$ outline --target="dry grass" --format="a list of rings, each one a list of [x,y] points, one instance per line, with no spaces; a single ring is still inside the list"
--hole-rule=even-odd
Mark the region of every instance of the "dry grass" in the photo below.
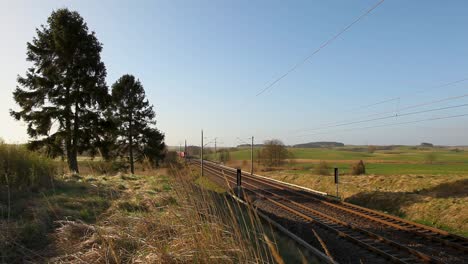
[[[49,192],[17,199],[16,207],[20,207],[20,199],[24,205],[19,211],[34,215],[28,219],[22,219],[19,214],[10,221],[0,219],[0,239],[0,263],[22,262],[73,263],[274,263],[272,250],[278,250],[266,243],[264,228],[254,211],[246,209],[226,196],[200,187],[193,183],[197,175],[190,174],[188,170],[169,169],[151,170],[139,168],[141,174],[133,175],[118,174],[113,176],[107,175],[72,176],[62,179],[63,184],[57,184],[57,188]]]
[[[389,213],[428,225],[444,229],[461,235],[468,236],[468,176],[464,175],[435,176],[427,175],[370,175],[360,176],[346,175],[340,177],[340,196],[347,201],[357,204]],[[276,171],[261,173],[265,175],[280,180],[296,184],[335,195],[335,186],[333,177],[317,175],[313,172]]]
[[[48,187],[52,184],[53,178],[57,172],[55,164],[52,160],[40,155],[40,154],[27,150],[25,146],[21,145],[4,144],[0,141],[0,190],[3,191],[2,187],[12,189],[16,189],[27,190]]]

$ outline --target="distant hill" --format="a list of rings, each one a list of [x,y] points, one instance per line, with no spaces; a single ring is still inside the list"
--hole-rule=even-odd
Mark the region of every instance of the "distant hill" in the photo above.
[[[249,144],[242,144],[235,146],[239,148],[247,147],[251,147],[251,145]],[[254,144],[254,147],[262,147],[265,145],[263,144]]]
[[[293,145],[294,148],[322,148],[339,147],[343,147],[344,145],[343,143],[339,142],[308,142],[310,143],[306,143]]]

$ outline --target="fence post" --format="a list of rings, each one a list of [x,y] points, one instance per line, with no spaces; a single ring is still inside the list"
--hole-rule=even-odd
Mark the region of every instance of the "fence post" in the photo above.
[[[240,199],[241,189],[241,175],[242,177],[241,169],[237,169],[237,187],[236,185],[237,191],[237,195]]]
[[[339,173],[338,168],[334,168],[334,179],[336,186],[336,196],[339,197]]]

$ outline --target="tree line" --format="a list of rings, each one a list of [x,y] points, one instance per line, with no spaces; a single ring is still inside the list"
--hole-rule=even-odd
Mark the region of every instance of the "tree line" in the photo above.
[[[157,166],[164,156],[165,151],[164,136],[156,127],[155,112],[148,100],[142,83],[132,75],[126,74],[119,78],[111,87],[110,92],[105,80],[107,74],[105,64],[101,61],[102,44],[98,41],[95,32],[89,30],[86,23],[79,13],[65,8],[53,11],[45,24],[36,29],[36,35],[31,42],[27,43],[27,59],[32,65],[23,76],[18,76],[17,81],[18,85],[13,93],[14,99],[19,106],[19,110],[10,110],[10,114],[16,119],[24,121],[27,125],[27,132],[30,137],[28,147],[33,150],[41,150],[49,156],[66,158],[70,172],[79,173],[78,155],[86,152],[93,156],[99,155],[108,160],[120,157],[129,161],[131,173],[134,173],[134,161],[140,161],[145,157],[149,159],[153,165]]]

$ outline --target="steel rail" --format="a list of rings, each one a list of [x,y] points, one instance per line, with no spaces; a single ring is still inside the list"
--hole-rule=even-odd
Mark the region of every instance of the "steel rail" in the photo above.
[[[258,186],[244,181],[244,185],[248,185],[257,190],[247,189],[256,195],[258,195],[279,207],[301,217],[307,221],[316,223],[322,227],[331,231],[349,240],[394,262],[401,263],[413,263],[417,260],[420,260],[424,263],[441,263],[441,261],[418,251],[410,248],[371,232],[327,215],[298,203],[282,197],[270,191],[266,190]],[[216,175],[220,173],[218,169],[210,166],[206,166],[208,171]],[[266,193],[277,198],[279,200],[274,200],[266,195],[257,192]],[[300,212],[300,210],[307,211],[307,213],[311,213],[313,217]],[[382,248],[382,243],[391,248]],[[407,255],[400,256],[403,250]],[[235,185],[234,181],[228,180],[231,184]],[[294,206],[284,204],[286,203],[294,204]],[[231,170],[228,174],[235,174]],[[232,179],[236,176],[227,176]],[[361,234],[365,236],[363,238]]]
[[[247,174],[243,177],[248,177],[255,181],[293,193],[309,199],[313,199],[324,204],[349,213],[372,220],[372,221],[387,225],[402,231],[417,235],[430,240],[442,243],[443,244],[460,250],[464,252],[468,252],[468,239],[434,228],[426,226],[403,219],[376,211],[349,203],[334,200],[322,195],[317,195],[313,192],[308,195],[293,189],[293,187],[282,184],[276,181],[270,181],[266,178],[258,179],[256,175],[252,176],[252,175]],[[233,171],[233,169],[223,165],[223,169]],[[207,164],[220,166],[215,163],[207,162]]]

